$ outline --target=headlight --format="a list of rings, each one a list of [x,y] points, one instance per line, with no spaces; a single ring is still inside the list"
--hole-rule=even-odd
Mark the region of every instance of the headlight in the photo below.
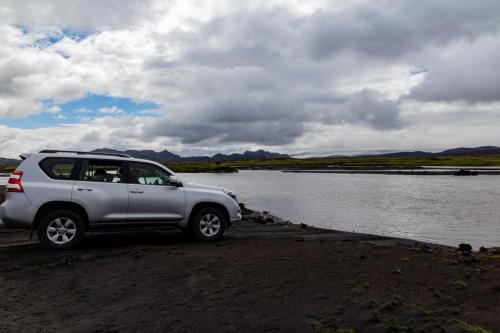
[[[225,190],[223,190],[225,194],[226,194],[232,198],[237,202],[238,202],[238,200],[235,192],[227,190],[223,189]]]

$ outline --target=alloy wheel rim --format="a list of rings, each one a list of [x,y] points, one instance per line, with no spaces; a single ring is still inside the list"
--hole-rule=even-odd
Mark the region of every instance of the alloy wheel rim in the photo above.
[[[50,222],[47,228],[47,236],[50,241],[56,244],[61,245],[65,244],[71,241],[75,237],[76,233],[76,225],[74,221],[68,218],[64,217],[60,217],[55,219]]]
[[[206,214],[201,218],[199,226],[201,232],[204,236],[211,237],[215,236],[219,231],[221,227],[221,223],[219,218],[217,215],[213,214]]]

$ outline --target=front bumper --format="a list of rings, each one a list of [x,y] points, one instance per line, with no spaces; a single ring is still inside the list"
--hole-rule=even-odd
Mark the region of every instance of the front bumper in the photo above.
[[[238,210],[237,214],[236,215],[236,216],[231,218],[231,222],[233,222],[241,220],[241,210]]]

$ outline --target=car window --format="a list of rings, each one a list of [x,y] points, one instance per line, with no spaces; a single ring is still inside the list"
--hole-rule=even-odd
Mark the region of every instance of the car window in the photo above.
[[[51,178],[56,179],[71,179],[73,173],[75,168],[76,160],[71,158],[47,158],[40,162],[40,166],[44,173]]]
[[[83,171],[80,179],[84,181],[102,182],[113,183],[118,183],[123,182],[123,170],[121,161],[99,160],[85,160],[82,167]]]
[[[170,185],[170,174],[162,168],[151,164],[131,162],[133,163],[129,163],[130,173],[130,183],[140,184],[147,185],[158,185],[163,186]]]

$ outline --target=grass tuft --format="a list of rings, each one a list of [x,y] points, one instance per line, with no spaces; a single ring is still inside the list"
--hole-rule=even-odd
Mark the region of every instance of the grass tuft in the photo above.
[[[477,325],[470,324],[466,322],[462,321],[458,321],[459,326],[465,331],[463,332],[472,333],[492,333],[492,331],[485,329]]]

